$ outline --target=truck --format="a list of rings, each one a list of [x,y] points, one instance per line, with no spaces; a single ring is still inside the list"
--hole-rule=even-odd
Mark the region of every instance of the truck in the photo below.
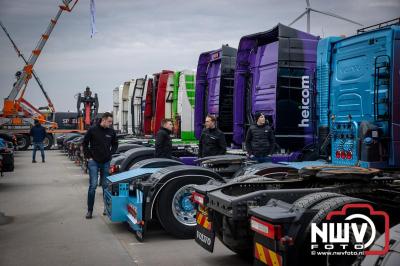
[[[143,120],[143,133],[146,137],[146,135],[151,135],[152,133],[151,124],[152,126],[153,108],[153,103],[152,105],[153,97],[153,89],[154,80],[153,78],[149,78],[147,82],[147,87],[145,95],[145,103],[143,115],[144,119]]]
[[[274,131],[279,150],[279,161],[285,160],[284,156],[292,161],[312,156],[317,141],[316,136],[315,108],[316,96],[314,83],[315,79],[318,37],[283,25],[279,24],[270,30],[263,32],[244,36],[240,39],[236,63],[234,95],[234,117],[233,142],[237,147],[244,148],[245,135],[250,125],[254,124],[253,115],[257,112],[263,113]]]
[[[233,99],[234,75],[237,49],[224,45],[219,49],[210,51],[200,54],[197,67],[196,78],[195,107],[195,115],[194,119],[195,129],[195,135],[198,140],[200,138],[205,118],[208,114],[216,116],[219,129],[225,133],[228,145],[232,143],[233,121]]]
[[[115,103],[113,112],[114,120],[114,129],[121,133],[128,133],[128,123],[130,111],[130,100],[133,92],[133,88],[136,80],[129,80],[131,81],[126,81],[114,90]]]
[[[265,115],[276,137],[276,143],[269,160],[274,162],[311,160],[318,156],[317,142],[316,111],[316,98],[315,79],[318,37],[283,25],[279,24],[268,31],[243,36],[240,40],[237,55],[234,75],[233,104],[232,108],[233,116],[232,126],[233,130],[231,149],[227,150],[229,154],[245,155],[245,136],[250,125],[254,123],[253,117],[256,112],[260,112]],[[240,164],[245,165],[251,163],[247,160],[239,161],[233,157],[230,163],[226,157],[221,158],[215,157],[207,161],[207,167],[221,171],[221,167],[225,167],[227,171],[232,172],[228,169],[237,169]],[[234,175],[240,175],[241,171],[235,171]],[[307,84],[307,89],[303,88],[303,77],[305,86]],[[287,116],[288,109],[292,115]],[[258,170],[263,171],[260,165]]]
[[[161,126],[161,121],[167,118],[172,119],[173,91],[174,83],[173,85],[174,79],[174,72],[170,70],[163,70],[162,72],[154,74],[153,95],[153,102],[152,100],[153,109],[152,132],[154,136],[157,133]]]
[[[255,265],[379,265],[385,263],[392,265],[398,264],[400,193],[400,156],[399,136],[400,91],[399,84],[400,28],[398,19],[391,23],[387,22],[359,30],[357,35],[344,38],[327,37],[319,41],[317,49],[317,91],[318,151],[327,141],[330,145],[328,160],[268,163],[249,166],[243,169],[242,175],[224,183],[211,182],[205,185],[196,186],[192,197],[197,206],[196,243],[212,253],[216,237],[227,247],[237,253],[252,258]]]
[[[180,71],[176,71],[174,77],[173,105],[174,134],[177,138],[183,141],[191,142],[196,140],[194,133],[194,122],[195,100],[195,72],[191,70],[184,70]]]
[[[144,133],[144,108],[146,92],[148,87],[149,83],[147,79],[147,74],[144,78],[140,78],[136,79],[132,94],[131,96],[130,105],[131,110],[130,115],[130,119],[128,119],[128,133],[138,136],[142,136]]]

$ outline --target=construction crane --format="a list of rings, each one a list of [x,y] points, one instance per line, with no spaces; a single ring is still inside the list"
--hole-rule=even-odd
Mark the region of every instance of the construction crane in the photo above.
[[[28,133],[35,119],[39,120],[42,124],[50,130],[54,130],[57,129],[57,124],[53,122],[47,121],[46,116],[31,104],[23,98],[29,81],[34,73],[33,68],[42,51],[50,36],[60,17],[63,12],[71,12],[79,0],[63,0],[56,15],[50,22],[45,32],[41,37],[35,48],[32,52],[28,60],[25,59],[26,64],[20,74],[16,76],[17,80],[14,84],[12,89],[8,97],[4,99],[4,103],[2,112],[0,115],[0,131],[3,130],[10,131],[16,134],[19,134],[19,140],[23,142],[21,145],[25,149],[30,145],[30,139]],[[46,92],[42,90],[49,104],[49,109],[54,111],[54,107]],[[51,147],[53,139],[52,135],[47,136]],[[21,56],[21,54],[18,49],[17,53]],[[13,41],[14,49],[16,46]]]
[[[48,104],[48,108],[51,113],[55,113],[55,109],[53,104],[50,98],[44,88],[43,85],[38,76],[34,70],[32,70],[32,74],[41,90],[46,99]],[[10,35],[3,23],[0,20],[0,25],[3,30],[13,46],[13,47],[17,54],[25,63],[26,64],[28,64],[28,62],[24,55],[20,50]],[[21,73],[19,70],[16,75],[18,75],[18,77]]]

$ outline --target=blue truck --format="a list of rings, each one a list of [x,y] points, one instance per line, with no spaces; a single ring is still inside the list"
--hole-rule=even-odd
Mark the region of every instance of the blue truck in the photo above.
[[[317,93],[318,149],[325,160],[258,164],[244,168],[239,176],[226,183],[212,183],[196,186],[193,199],[197,206],[197,222],[195,240],[203,249],[213,252],[215,237],[234,252],[253,259],[255,265],[399,265],[400,224],[400,118],[400,18],[359,30],[357,34],[346,38],[330,37],[319,41],[317,51]],[[339,226],[344,230],[331,237]],[[259,171],[261,164],[264,171]]]
[[[154,220],[158,220],[166,231],[179,238],[193,238],[196,222],[196,211],[191,201],[191,197],[193,192],[193,186],[197,184],[203,184],[210,180],[224,182],[224,179],[218,174],[206,168],[197,166],[186,165],[179,161],[168,159],[155,158],[138,161],[130,170],[106,177],[108,186],[104,193],[104,201],[108,217],[113,222],[127,222],[130,226],[139,240],[143,242],[147,229],[148,223]]]

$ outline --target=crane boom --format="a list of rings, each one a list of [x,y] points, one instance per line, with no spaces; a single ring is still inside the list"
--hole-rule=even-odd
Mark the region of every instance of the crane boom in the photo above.
[[[34,77],[41,90],[45,97],[48,103],[48,107],[49,107],[51,112],[54,113],[55,111],[54,105],[53,104],[50,98],[44,88],[42,83],[34,70],[32,70],[32,74]],[[12,44],[19,58],[20,56],[26,64],[28,64],[28,62],[22,52],[21,52],[16,44],[1,21],[0,20],[0,25],[3,30],[8,38]]]
[[[63,11],[71,12],[72,10],[79,0],[63,0],[63,5],[60,5],[57,13],[55,17],[51,21],[47,28],[45,33],[41,37],[37,45],[31,54],[27,62],[27,63],[23,69],[22,73],[18,79],[9,95],[6,100],[10,101],[14,101],[17,97],[23,86],[28,83],[30,78],[31,78],[33,67],[46,43],[56,24]],[[73,3],[72,7],[68,6],[72,1]]]

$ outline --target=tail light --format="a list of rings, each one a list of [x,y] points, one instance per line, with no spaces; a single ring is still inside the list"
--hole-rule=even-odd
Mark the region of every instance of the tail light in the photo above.
[[[109,169],[109,173],[112,174],[118,172],[119,168],[119,165],[111,165]]]
[[[339,159],[340,157],[340,152],[338,149],[336,152],[336,158]]]
[[[252,230],[269,238],[272,239],[280,240],[282,237],[282,232],[281,234],[282,229],[280,225],[274,225],[261,220],[253,216],[252,215],[250,222],[250,226]]]
[[[352,152],[351,151],[347,151],[346,155],[346,159],[351,160],[352,158]]]
[[[193,192],[192,197],[192,201],[195,203],[197,203],[201,205],[204,205],[205,200],[205,196],[196,192]]]
[[[346,152],[345,151],[341,151],[340,156],[341,154],[341,159],[345,159],[346,157]]]

